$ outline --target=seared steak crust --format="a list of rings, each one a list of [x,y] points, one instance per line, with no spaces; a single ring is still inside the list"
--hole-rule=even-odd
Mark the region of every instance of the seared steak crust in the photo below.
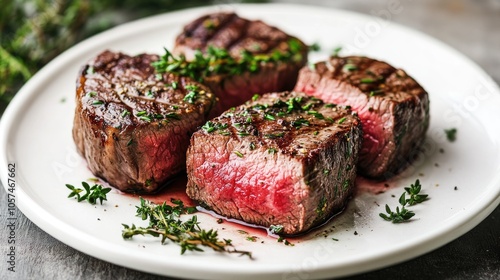
[[[79,152],[87,161],[89,168],[95,175],[104,179],[116,188],[127,192],[150,193],[155,191],[171,177],[185,168],[185,157],[190,135],[196,128],[204,123],[216,99],[208,88],[187,78],[178,77],[170,74],[156,75],[150,62],[158,60],[158,56],[146,54],[132,56],[108,51],[104,51],[83,67],[77,80],[76,95],[76,108],[73,131],[73,137]]]
[[[295,90],[300,91],[328,102],[352,106],[352,109],[358,113],[363,125],[364,139],[360,155],[359,170],[362,175],[373,178],[386,179],[396,174],[412,161],[423,142],[429,125],[429,101],[427,92],[412,78],[401,69],[397,69],[386,63],[365,57],[352,56],[350,57],[331,57],[329,61],[321,62],[314,65],[313,69],[304,67],[300,72],[299,77]]]
[[[320,223],[342,210],[351,194],[356,174],[356,164],[361,143],[361,126],[357,115],[342,107],[324,103],[318,99],[309,97],[302,93],[290,92],[268,94],[231,110],[205,124],[202,129],[193,134],[187,154],[187,171],[188,175],[187,194],[202,205],[224,216],[267,227],[272,225],[283,226],[283,234],[295,234],[303,232]]]
[[[254,73],[247,72],[240,74],[216,74],[206,77],[203,81],[219,97],[222,111],[241,104],[248,100],[256,93],[263,93],[290,90],[294,87],[299,70],[307,61],[308,47],[301,41],[275,27],[270,26],[259,20],[253,21],[242,18],[233,13],[216,13],[203,16],[186,25],[183,31],[177,38],[174,53],[184,55],[189,59],[193,59],[196,50],[206,52],[211,47],[227,50],[234,59],[241,59],[244,53],[256,56],[272,56],[278,54],[291,54],[288,60],[276,62],[263,62],[259,64],[260,69]]]

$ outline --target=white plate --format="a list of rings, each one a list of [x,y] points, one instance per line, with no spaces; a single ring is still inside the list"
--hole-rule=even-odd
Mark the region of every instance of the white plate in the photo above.
[[[483,220],[499,203],[500,182],[499,119],[500,96],[498,88],[484,72],[468,59],[447,46],[425,35],[379,19],[343,11],[292,5],[238,5],[192,9],[153,17],[117,27],[80,43],[52,61],[25,85],[12,102],[2,118],[0,144],[1,155],[0,162],[3,186],[7,187],[7,164],[16,164],[16,197],[19,209],[43,230],[68,245],[97,258],[120,265],[156,274],[194,278],[241,279],[269,278],[300,279],[337,276],[357,273],[397,263],[428,252],[462,235]],[[252,251],[256,260],[211,252],[179,254],[179,246],[172,244],[163,246],[154,238],[136,238],[132,241],[124,241],[121,236],[122,223],[144,225],[134,214],[138,199],[112,192],[103,206],[93,206],[66,198],[68,194],[65,183],[77,184],[92,176],[81,157],[76,154],[71,134],[74,105],[75,77],[80,66],[103,49],[119,50],[132,54],[143,52],[162,53],[163,46],[171,47],[182,25],[206,12],[235,9],[241,16],[264,20],[302,38],[308,43],[319,42],[325,52],[313,54],[312,59],[325,58],[330,50],[341,44],[348,50],[343,54],[358,53],[382,59],[407,70],[429,91],[431,102],[431,125],[427,139],[427,150],[413,166],[400,178],[391,182],[395,187],[380,195],[363,193],[352,200],[348,209],[324,228],[331,233],[294,240],[295,246],[286,246],[259,233],[257,242],[249,241],[232,226],[225,223],[218,225],[213,218],[200,214],[202,226],[218,228],[222,237],[232,239],[237,248]],[[382,220],[378,215],[386,203],[396,207],[399,195],[415,178],[420,178],[424,192],[429,194],[430,200],[412,208],[417,214],[411,223],[395,225]],[[443,129],[458,127],[458,140],[452,144],[445,140]]]

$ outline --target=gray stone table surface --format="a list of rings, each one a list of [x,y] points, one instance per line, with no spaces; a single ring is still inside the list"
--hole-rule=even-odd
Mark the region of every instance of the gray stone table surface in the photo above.
[[[376,13],[393,4],[399,5],[403,10],[398,14],[392,16],[391,20],[426,33],[450,45],[470,58],[482,67],[496,82],[500,84],[500,0],[479,1],[467,0],[422,1],[410,0],[386,0],[368,1],[354,0],[328,1],[324,0],[298,1],[279,0],[274,2],[307,4],[342,9],[368,14]],[[7,197],[4,189],[0,187],[0,279],[171,279],[141,272],[111,264],[94,258],[69,247],[47,234],[30,221],[21,213],[17,212],[16,247],[17,264],[15,274],[7,271],[7,261],[8,245],[7,241],[8,229]],[[348,279],[500,279],[500,206],[482,222],[469,232],[446,245],[420,257],[395,265],[375,271],[350,277]],[[2,166],[0,170],[6,173],[6,167]],[[219,1],[224,4],[233,1]]]

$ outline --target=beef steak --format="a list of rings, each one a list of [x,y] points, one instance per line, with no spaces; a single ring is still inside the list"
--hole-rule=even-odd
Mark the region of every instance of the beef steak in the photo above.
[[[209,62],[208,71],[204,71],[203,82],[220,98],[220,113],[225,110],[244,103],[256,93],[263,93],[290,90],[294,87],[300,68],[306,64],[308,47],[300,40],[278,29],[258,20],[248,20],[240,17],[234,13],[225,13],[221,12],[203,16],[186,25],[182,33],[176,38],[174,54],[182,54],[189,60],[201,59],[201,54],[197,54],[197,51],[202,51]],[[236,66],[226,67],[228,60],[236,60]]]
[[[267,227],[273,226],[283,226],[282,234],[295,234],[303,232],[320,223],[342,210],[351,194],[356,174],[356,164],[361,143],[361,125],[355,113],[333,104],[325,104],[321,100],[295,92],[266,94],[245,104],[227,111],[222,115],[208,122],[199,130],[193,134],[187,154],[187,194],[203,206],[224,216]]]
[[[87,161],[89,168],[96,176],[101,177],[115,187],[125,192],[150,193],[156,191],[168,179],[185,168],[185,155],[191,133],[205,122],[216,99],[207,87],[187,78],[165,73],[161,75],[156,75],[151,63],[159,58],[155,55],[143,54],[132,57],[121,53],[104,51],[83,67],[77,80],[76,95],[76,108],[74,120],[73,137],[79,152]]]
[[[335,57],[327,61],[316,63],[313,68],[305,67],[301,69],[295,90],[300,91],[328,102],[352,106],[353,110],[357,112],[362,122],[364,135],[363,144],[359,157],[359,170],[361,174],[371,178],[386,179],[396,174],[412,162],[424,140],[429,124],[429,100],[427,92],[412,78],[401,69],[397,69],[386,63],[365,57],[352,56],[348,57]]]

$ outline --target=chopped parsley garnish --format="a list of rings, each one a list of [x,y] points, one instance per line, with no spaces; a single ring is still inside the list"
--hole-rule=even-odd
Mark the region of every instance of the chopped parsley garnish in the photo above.
[[[93,101],[92,105],[97,106],[105,104],[104,103],[104,101],[100,100],[97,100]]]
[[[320,119],[324,119],[324,116],[320,113],[316,112],[318,111],[311,110],[306,112],[308,113],[307,114],[313,115],[315,118]]]
[[[179,115],[176,113],[167,113],[165,116],[166,118],[179,120],[181,119]]]
[[[251,135],[247,132],[243,131],[238,131],[237,134],[239,136],[246,136]]]
[[[319,43],[316,42],[314,43],[313,44],[309,46],[309,51],[316,52],[321,50],[321,45],[320,47]]]
[[[191,104],[195,103],[196,99],[197,99],[200,92],[199,89],[199,87],[195,85],[186,85],[185,88],[188,92],[184,98],[183,100]]]
[[[358,69],[356,65],[352,64],[345,64],[343,67],[343,71],[347,72],[354,71]]]
[[[225,124],[215,123],[211,121],[209,121],[203,125],[202,128],[204,130],[208,133],[210,133],[217,130],[223,130],[229,127],[227,126],[229,125]]]
[[[215,22],[211,19],[207,19],[203,21],[203,27],[209,30],[211,30],[215,28],[216,26]]]
[[[341,117],[343,118],[339,119],[337,123],[340,124],[344,123],[345,122],[347,118],[345,117]]]
[[[277,149],[275,148],[269,148],[268,151],[269,154],[275,154],[277,151]]]
[[[194,59],[189,61],[183,55],[176,57],[170,51],[165,48],[165,53],[160,60],[151,63],[158,73],[162,73],[166,72],[178,74],[178,75],[190,77],[198,81],[202,81],[207,77],[215,75],[237,75],[246,72],[256,73],[260,70],[261,64],[268,63],[275,63],[293,61],[302,61],[302,56],[301,52],[303,48],[302,44],[296,39],[290,39],[287,43],[289,48],[285,51],[276,50],[270,54],[253,54],[246,50],[242,51],[240,58],[233,58],[227,50],[209,46],[205,54],[199,51],[195,51]]]
[[[86,74],[94,74],[95,72],[94,67],[93,66],[89,66],[86,71]]]
[[[298,119],[291,122],[291,125],[297,128],[301,127],[302,126],[309,126],[310,122],[308,120],[301,118]]]
[[[376,90],[370,91],[370,92],[369,96],[372,97],[372,96],[381,95],[384,93],[383,90],[378,89],[380,90]]]
[[[264,117],[266,120],[270,120],[273,121],[277,119],[273,116],[274,115],[269,114],[265,114]]]
[[[335,48],[334,48],[332,52],[332,56],[336,57],[339,56],[340,51],[341,53],[342,47],[343,46],[339,46]]]
[[[145,115],[137,117],[142,120],[147,122],[151,122],[151,120],[152,120],[150,116],[146,116]]]
[[[300,129],[305,126],[310,126],[314,122],[315,126],[318,125],[317,130],[311,128],[311,133],[318,136],[320,129],[329,123],[333,123],[337,121],[330,117],[325,117],[320,111],[330,112],[324,108],[328,105],[329,108],[338,106],[334,104],[325,104],[319,98],[300,96],[298,97],[291,97],[287,99],[282,99],[278,98],[268,103],[257,103],[240,110],[231,109],[227,111],[218,119],[212,122],[208,122],[202,127],[206,132],[210,133],[218,129],[216,126],[217,122],[226,122],[222,119],[230,119],[231,125],[237,129],[230,132],[240,136],[261,136],[270,139],[275,139],[283,137],[293,128]],[[260,128],[259,121],[276,121],[276,124],[282,127],[282,129],[276,127],[269,131],[259,131]],[[313,119],[323,120],[327,123],[317,123]],[[348,118],[344,117],[339,123],[343,122]],[[223,133],[229,135],[229,131]]]
[[[283,137],[285,133],[284,132],[280,132],[278,133],[266,134],[265,137],[270,139],[274,139]]]
[[[414,205],[422,202],[426,200],[427,200],[428,196],[427,194],[419,194],[421,190],[421,185],[419,179],[417,179],[415,183],[410,185],[410,187],[405,187],[406,193],[410,194],[410,198],[406,199],[405,197],[405,193],[404,192],[400,198],[400,202],[403,201],[410,205]]]
[[[253,242],[256,242],[257,241],[257,237],[255,236],[248,236],[247,235],[246,240]]]

